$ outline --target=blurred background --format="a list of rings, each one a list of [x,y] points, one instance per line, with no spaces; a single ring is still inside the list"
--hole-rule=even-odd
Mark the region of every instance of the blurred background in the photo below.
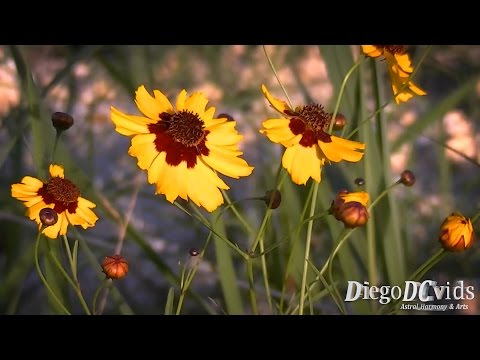
[[[131,264],[128,276],[115,284],[121,296],[108,298],[105,314],[123,313],[118,309],[125,303],[134,314],[162,314],[172,277],[178,276],[184,264],[201,261],[191,289],[212,308],[208,312],[194,296],[187,296],[183,314],[224,313],[224,300],[216,269],[215,253],[210,248],[202,260],[189,258],[189,249],[202,247],[209,231],[165,200],[164,195],[154,196],[154,186],[147,183],[145,173],[136,167],[136,159],[127,155],[130,139],[116,133],[109,114],[112,105],[127,113],[139,114],[134,102],[135,89],[144,84],[150,93],[159,88],[173,102],[181,89],[204,92],[218,114],[227,113],[237,121],[237,129],[245,136],[241,146],[245,159],[256,168],[252,176],[238,180],[223,177],[231,189],[228,193],[233,200],[262,196],[273,186],[274,176],[283,151],[280,145],[274,145],[258,132],[262,121],[274,116],[259,88],[264,83],[275,96],[284,97],[261,46],[246,45],[144,46],[96,46],[38,45],[17,47],[35,83],[42,111],[47,117],[58,110],[74,116],[75,125],[63,135],[60,158],[66,162],[66,177],[83,180],[82,195],[94,194],[102,202],[96,210],[100,218],[95,227],[81,232],[98,262],[112,253],[119,238],[124,236],[124,230],[115,217],[127,217],[134,231],[126,232],[122,253]],[[391,103],[383,111],[387,119],[386,140],[390,147],[388,159],[392,181],[407,167],[416,174],[417,182],[412,188],[398,187],[394,191],[398,232],[404,254],[403,272],[410,273],[438,248],[438,230],[443,219],[455,210],[472,217],[480,207],[479,146],[480,46],[432,46],[415,78],[415,83],[427,91],[428,95],[397,106]],[[0,46],[0,314],[52,314],[45,291],[34,268],[33,247],[37,232],[35,224],[24,216],[25,206],[10,196],[10,186],[26,175],[37,176],[29,114],[29,97],[24,88],[10,46]],[[332,113],[338,89],[338,78],[345,75],[331,58],[337,50],[334,46],[299,46],[271,45],[266,48],[293,103],[299,105],[312,101],[322,104]],[[460,280],[475,287],[476,298],[470,301],[468,310],[454,312],[460,314],[479,314],[480,262],[478,244],[468,251],[445,258],[427,277],[442,282]],[[322,170],[325,181],[325,204],[331,203],[338,188],[358,189],[353,180],[358,177],[370,180],[360,162],[340,172],[327,166]],[[318,267],[322,266],[332,247],[332,240],[325,221],[317,221],[311,251]],[[84,252],[80,252],[79,277],[86,298],[90,300],[99,283],[98,270]],[[388,232],[382,232],[383,214],[373,214],[377,228],[379,280],[388,285],[389,257],[381,243],[388,241]],[[242,201],[240,207],[256,229],[266,209],[262,201]],[[279,208],[268,235],[272,242],[284,233],[285,220],[293,210]],[[283,202],[300,207],[306,196],[306,187],[293,185],[289,182]],[[245,249],[249,241],[234,219],[225,218],[230,238]],[[237,280],[242,294],[248,292],[248,283],[240,260],[234,259],[238,269]],[[384,99],[392,98],[386,67],[379,63],[382,72]],[[409,46],[414,66],[425,52],[427,46]],[[370,89],[365,87],[365,109],[369,115],[376,110]],[[284,266],[282,258],[289,249],[280,247],[280,260],[272,255],[273,268]],[[327,299],[319,308],[319,313],[336,313]],[[280,284],[283,273],[272,272],[272,284]],[[358,46],[342,46],[343,50],[358,56]],[[364,281],[361,261],[357,261],[359,278],[350,280]],[[74,297],[70,295],[76,313],[82,312]],[[342,107],[339,112],[358,117]],[[54,136],[53,128],[45,132],[46,136]],[[363,78],[372,79],[367,70]],[[355,241],[362,245],[360,233]],[[351,313],[363,313],[360,307]],[[298,286],[293,276],[293,287]]]

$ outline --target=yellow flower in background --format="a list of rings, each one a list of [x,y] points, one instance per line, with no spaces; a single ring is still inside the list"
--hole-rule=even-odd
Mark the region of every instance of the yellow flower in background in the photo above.
[[[408,101],[410,99],[415,95],[424,96],[426,92],[414,84],[410,79],[410,77],[413,72],[413,67],[405,46],[401,45],[361,45],[362,52],[369,57],[376,58],[383,55],[386,61],[394,97],[397,104]]]
[[[187,98],[187,92],[183,89],[176,99],[175,110],[165,95],[158,90],[153,90],[154,98],[149,94],[143,85],[136,92],[135,103],[144,116],[128,115],[111,106],[111,118],[120,134],[132,137],[131,144],[128,153],[137,158],[139,167],[148,172],[148,182],[156,185],[156,193],[164,194],[169,202],[173,203],[179,196],[185,200],[191,199],[195,204],[211,212],[225,201],[219,189],[230,189],[217,175],[216,171],[233,178],[250,175],[254,168],[238,156],[243,154],[238,148],[238,143],[244,138],[235,130],[236,122],[223,118],[214,118],[215,107],[206,108],[208,101],[203,93],[195,92]]]
[[[80,192],[77,186],[71,181],[64,178],[64,170],[62,166],[51,164],[49,170],[51,178],[45,183],[38,179],[30,176],[26,176],[18,183],[11,186],[11,196],[21,200],[28,209],[26,214],[31,220],[35,220],[40,229],[42,223],[40,217],[40,213],[42,209],[47,208],[53,209],[58,215],[58,219],[55,224],[45,228],[42,232],[48,237],[54,239],[61,235],[66,235],[68,224],[81,226],[85,229],[94,226],[98,218],[91,209],[96,207],[96,205],[80,196]]]
[[[326,113],[321,105],[314,104],[298,107],[293,110],[283,101],[273,97],[262,84],[262,91],[265,97],[272,107],[285,117],[269,119],[262,122],[263,129],[259,131],[268,137],[272,142],[282,144],[286,149],[282,159],[282,165],[289,173],[294,183],[299,184],[306,184],[310,177],[317,182],[321,182],[321,169],[325,162],[339,162],[343,160],[354,162],[360,161],[364,154],[358,150],[365,150],[365,144],[359,142],[348,140],[328,134],[329,127],[331,120],[331,114]]]
[[[441,226],[439,240],[444,249],[453,252],[460,252],[472,246],[474,239],[473,227],[470,219],[459,213],[453,213],[445,219]]]

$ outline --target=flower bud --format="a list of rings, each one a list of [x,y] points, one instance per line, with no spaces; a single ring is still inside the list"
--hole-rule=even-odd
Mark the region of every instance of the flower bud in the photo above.
[[[445,219],[441,226],[439,240],[443,248],[448,251],[455,252],[460,252],[472,246],[474,239],[473,227],[470,219],[465,217],[459,213],[453,213]]]
[[[279,190],[268,190],[265,195],[264,200],[266,204],[266,205],[272,209],[274,209],[278,208],[281,203],[281,194]]]
[[[40,220],[42,224],[46,227],[51,226],[56,224],[58,220],[58,215],[55,210],[54,210],[50,208],[44,208],[40,210],[39,215]]]
[[[359,186],[363,186],[365,184],[365,180],[364,179],[359,177],[358,179],[357,177],[354,181],[355,184]]]
[[[335,118],[335,122],[333,126],[333,130],[337,131],[341,130],[346,126],[347,122],[347,121],[344,115],[340,113],[337,113]]]
[[[330,210],[330,214],[334,215],[336,219],[344,223],[345,227],[353,228],[364,225],[369,220],[369,214],[366,206],[369,200],[369,195],[365,191],[349,193],[346,189],[341,189],[337,194],[336,198],[332,203]]]
[[[54,112],[52,116],[52,122],[57,131],[62,131],[67,130],[74,124],[74,120],[72,116],[66,113],[60,112]]]
[[[123,256],[119,255],[114,255],[112,256],[106,256],[102,262],[102,268],[107,278],[112,279],[119,279],[123,278],[127,275],[128,271],[128,263]]]
[[[399,182],[408,187],[414,185],[415,181],[415,176],[413,172],[409,170],[404,170],[401,175]]]
[[[189,251],[190,256],[195,257],[199,255],[199,251],[195,248],[191,248]]]

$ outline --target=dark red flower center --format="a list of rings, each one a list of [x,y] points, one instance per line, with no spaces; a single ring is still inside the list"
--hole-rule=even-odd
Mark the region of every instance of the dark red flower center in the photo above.
[[[374,45],[378,47],[383,47],[384,49],[392,54],[397,54],[402,55],[406,53],[407,49],[405,45]]]
[[[66,210],[73,214],[76,210],[78,205],[78,199],[80,196],[80,192],[76,185],[69,180],[59,177],[54,177],[44,184],[42,188],[38,190],[38,195],[42,196],[43,200],[47,205],[51,204],[55,204],[54,209],[58,214],[62,213]]]
[[[170,114],[165,112],[160,114],[160,119],[157,123],[148,125],[149,132],[156,135],[154,143],[158,152],[166,151],[166,161],[169,165],[176,166],[185,160],[188,168],[193,168],[196,164],[198,154],[208,156],[209,150],[204,143],[209,131],[205,129],[205,125],[198,115],[189,111],[181,111],[173,114]]]
[[[323,106],[316,104],[312,104],[299,108],[295,111],[285,110],[285,114],[291,117],[289,127],[293,134],[297,135],[301,133],[302,137],[299,143],[305,147],[310,147],[316,144],[320,141],[327,143],[332,141],[328,132],[331,120],[331,115],[324,111]]]

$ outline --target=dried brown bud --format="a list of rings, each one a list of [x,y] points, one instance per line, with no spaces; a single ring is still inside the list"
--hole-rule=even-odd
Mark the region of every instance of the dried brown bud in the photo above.
[[[409,170],[404,170],[401,175],[399,182],[408,187],[414,185],[416,178],[415,180],[415,176],[413,172]]]
[[[339,113],[337,113],[335,118],[335,122],[332,129],[338,131],[343,129],[346,125],[347,124],[347,120],[343,114]]]
[[[195,257],[199,255],[199,251],[195,248],[191,248],[189,251],[190,256]]]
[[[39,215],[40,220],[42,224],[46,227],[51,226],[56,224],[58,220],[58,215],[55,210],[54,210],[50,208],[44,208],[40,210]]]
[[[354,181],[355,184],[359,186],[363,186],[365,184],[365,180],[362,178],[356,178]]]
[[[127,275],[128,271],[128,263],[123,256],[119,255],[114,255],[112,256],[106,256],[102,262],[102,268],[107,278],[114,279],[119,279],[123,278]]]
[[[268,190],[264,198],[266,205],[272,209],[274,209],[278,208],[281,203],[281,194],[279,190]]]
[[[74,124],[74,120],[72,116],[66,113],[60,112],[54,112],[52,116],[52,121],[53,125],[57,130],[58,131],[62,131],[67,130]]]

